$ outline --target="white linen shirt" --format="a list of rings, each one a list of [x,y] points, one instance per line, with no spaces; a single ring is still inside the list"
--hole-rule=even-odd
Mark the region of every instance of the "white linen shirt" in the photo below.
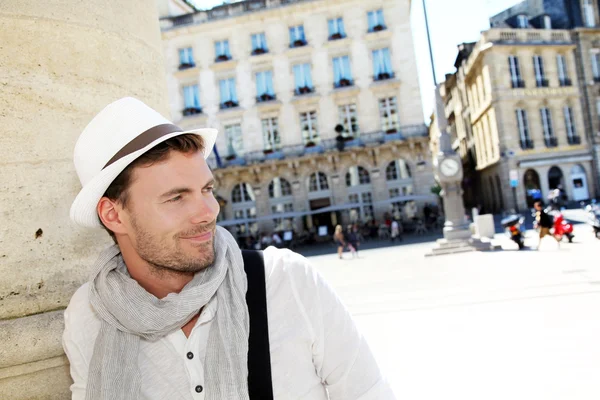
[[[365,340],[358,331],[350,315],[333,291],[305,258],[293,252],[269,247],[264,251],[269,337],[274,400],[393,400],[394,396],[387,382],[382,376]],[[218,304],[215,296],[203,310],[189,337],[180,329],[154,342],[141,339],[138,361],[142,379],[141,397],[148,400],[187,398],[205,399],[204,380],[204,361],[210,327]],[[71,375],[74,382],[71,388],[73,400],[84,400],[89,366],[101,322],[89,303],[87,282],[75,292],[65,313],[65,327],[63,345],[70,362]]]

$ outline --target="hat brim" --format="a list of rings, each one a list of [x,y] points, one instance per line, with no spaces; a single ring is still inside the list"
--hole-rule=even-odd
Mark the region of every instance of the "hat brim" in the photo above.
[[[204,144],[204,158],[206,159],[211,153],[215,143],[218,130],[210,128],[197,129],[180,132],[175,132],[161,137],[145,147],[126,156],[118,160],[104,169],[84,186],[78,194],[72,204],[70,211],[70,218],[77,224],[84,227],[96,228],[103,227],[97,214],[97,207],[98,203],[110,185],[124,169],[136,159],[149,150],[159,144],[173,137],[188,134],[195,134],[202,137]]]

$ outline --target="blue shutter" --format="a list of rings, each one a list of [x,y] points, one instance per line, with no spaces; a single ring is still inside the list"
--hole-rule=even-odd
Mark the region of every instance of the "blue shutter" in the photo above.
[[[368,12],[368,31],[371,32],[377,24],[375,11],[372,11]]]
[[[199,89],[198,85],[194,85],[193,87],[192,85],[193,93],[193,103],[194,107],[199,108],[200,108]]]
[[[313,88],[313,86],[311,74],[310,64],[304,64],[303,68],[304,70],[304,79],[307,87],[312,88]]]
[[[221,55],[222,55],[222,53],[221,42],[217,42],[219,41],[215,42],[215,56],[217,57]]]
[[[331,37],[333,34],[337,33],[335,24],[335,20],[334,19],[330,19],[329,21],[328,19],[328,24],[329,36]]]
[[[265,79],[266,93],[272,96],[274,96],[274,89],[273,84],[272,73],[271,71],[267,71],[266,73],[265,71]]]
[[[221,105],[229,100],[229,95],[228,84],[227,80],[220,80],[219,85],[220,83],[220,89]]]
[[[265,33],[261,33],[259,36],[260,47],[267,51],[268,47],[267,46],[266,37]]]
[[[234,78],[230,78],[229,80],[230,100],[236,103],[238,102],[236,91],[235,79]]]
[[[340,17],[337,21],[337,24],[338,34],[339,32],[342,37],[345,37],[346,35],[344,27],[343,19],[341,18]]]
[[[185,64],[186,62],[186,58],[185,49],[180,49],[179,52],[179,57],[180,65]]]
[[[346,57],[343,57],[344,77],[349,80],[352,80],[352,73],[351,73],[349,57],[348,56],[344,56]]]
[[[259,48],[258,40],[258,36],[259,35],[255,34],[251,36],[252,49],[253,51]]]
[[[390,74],[392,73],[391,60],[389,50],[390,49],[386,48],[381,50],[383,54],[383,60],[384,66],[383,64],[384,71]]]
[[[257,96],[260,96],[264,94],[265,92],[264,73],[265,72],[260,72],[256,74]]]
[[[303,25],[300,25],[298,28],[298,33],[299,39],[304,41],[306,40],[305,37]]]
[[[298,89],[304,86],[303,69],[302,65],[295,65],[293,68],[294,75],[295,81],[295,88]]]
[[[190,91],[188,86],[184,86],[186,87],[183,87],[184,99],[184,108],[190,108],[191,104],[192,104],[190,100]]]
[[[383,15],[383,10],[381,9],[379,10],[377,10],[377,21],[379,25],[385,26],[385,23]]]
[[[295,27],[290,27],[289,30],[290,42],[290,46],[293,46],[294,41],[296,40],[295,37]]]
[[[334,75],[334,80],[335,84],[338,84],[343,76],[342,77],[341,66],[341,60],[339,57],[333,59]]]
[[[228,40],[225,40],[223,43],[224,50],[223,54],[224,54],[229,58],[231,58],[231,53],[230,53]]]
[[[380,50],[373,50],[372,54],[373,62],[373,73],[376,78],[380,73],[382,73],[383,72],[380,57]]]

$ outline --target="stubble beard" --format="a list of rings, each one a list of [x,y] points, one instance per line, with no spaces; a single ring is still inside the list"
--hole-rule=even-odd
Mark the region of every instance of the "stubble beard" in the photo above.
[[[153,234],[141,226],[134,216],[131,221],[136,237],[136,250],[141,259],[147,262],[154,272],[161,274],[167,273],[190,274],[194,274],[203,270],[212,265],[215,259],[215,247],[216,221],[206,225],[169,237],[161,237]],[[184,248],[182,243],[185,239],[182,237],[190,237],[202,234],[209,231],[213,233],[211,239],[202,243],[192,243]],[[188,247],[192,247],[192,252]]]

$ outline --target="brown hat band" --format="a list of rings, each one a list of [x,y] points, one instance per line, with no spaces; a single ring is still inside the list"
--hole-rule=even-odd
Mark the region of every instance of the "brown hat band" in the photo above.
[[[128,143],[111,158],[103,168],[104,169],[118,160],[143,148],[158,139],[166,135],[176,132],[183,132],[182,129],[175,125],[171,124],[161,124],[163,125],[158,125],[147,130],[136,137]]]

